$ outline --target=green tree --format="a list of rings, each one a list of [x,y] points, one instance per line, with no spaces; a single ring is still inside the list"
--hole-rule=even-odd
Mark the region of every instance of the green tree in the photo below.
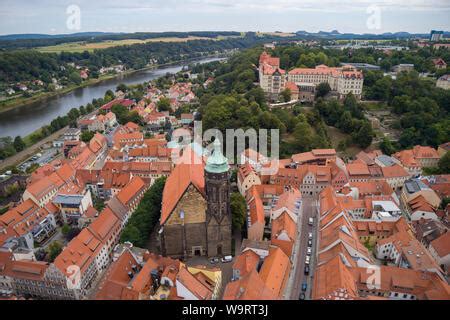
[[[17,152],[16,151],[14,147],[12,138],[9,136],[5,137],[0,138],[0,159],[4,159],[13,155]]]
[[[62,234],[65,236],[70,232],[70,226],[68,224],[64,224],[62,228],[61,229]]]
[[[30,174],[34,172],[34,171],[40,167],[38,163],[34,163],[32,164],[26,169],[26,173]]]
[[[51,243],[48,248],[48,261],[52,263],[61,252],[63,247],[61,243],[57,241],[55,241]]]
[[[316,88],[316,96],[317,98],[321,97],[325,97],[331,90],[331,88],[329,84],[327,83],[320,83]]]
[[[128,88],[125,84],[122,83],[120,84],[116,87],[116,91],[121,91],[125,93],[127,92]]]
[[[81,134],[80,139],[84,142],[89,142],[93,137],[95,133],[91,131],[83,131]]]
[[[283,102],[289,102],[291,99],[291,90],[288,88],[287,88],[283,90],[280,94],[281,97]]]
[[[136,245],[142,242],[143,237],[140,231],[137,226],[133,225],[128,225],[130,226],[126,226],[122,234],[121,235],[121,242],[130,242]]]
[[[245,224],[246,218],[246,203],[245,199],[240,193],[236,192],[235,192],[231,194],[230,199],[230,205],[232,216],[232,221],[233,229],[241,231],[243,228]]]
[[[112,101],[115,97],[114,92],[111,90],[107,90],[104,96],[104,100],[110,102],[108,101]]]
[[[105,201],[100,198],[96,197],[93,200],[93,205],[95,209],[99,212],[100,212],[104,209],[106,205],[105,206]]]
[[[86,115],[87,113],[86,108],[84,106],[80,106],[79,111],[81,115]]]
[[[80,111],[76,108],[72,108],[68,113],[67,115],[70,120],[76,120],[80,115]]]
[[[396,149],[393,144],[388,138],[384,137],[379,146],[381,150],[384,154],[390,155],[396,152]]]
[[[311,149],[312,145],[312,142],[313,134],[311,126],[305,121],[300,121],[296,126],[294,130],[293,135],[295,139],[295,146],[297,151],[300,152],[305,152]]]
[[[450,174],[450,151],[449,151],[439,160],[438,165],[438,167],[441,174]]]
[[[387,101],[389,98],[392,85],[392,80],[391,78],[386,76],[376,81],[374,86],[371,89],[371,93],[369,97],[369,98],[377,100],[382,100]]]
[[[345,111],[340,118],[336,125],[337,129],[338,128],[345,133],[351,133],[353,129],[353,121],[352,117],[349,111]]]
[[[157,104],[158,111],[162,112],[163,111],[169,111],[170,109],[170,99],[164,97],[160,99]]]
[[[25,149],[26,145],[21,137],[22,136],[16,136],[14,140],[14,149],[18,152],[19,152]]]
[[[373,138],[373,133],[372,128],[369,122],[365,121],[364,122],[361,127],[356,133],[352,134],[352,138],[354,143],[355,143],[359,146],[364,149],[371,145]]]
[[[162,199],[162,195],[166,179],[165,176],[157,179],[151,187],[147,190],[137,208],[129,220],[120,238],[121,243],[128,241],[139,247],[143,247],[146,246],[150,235],[158,221],[160,217]]]
[[[69,81],[77,85],[80,85],[82,81],[82,79],[80,75],[77,71],[72,71],[74,72],[70,73],[69,77]]]

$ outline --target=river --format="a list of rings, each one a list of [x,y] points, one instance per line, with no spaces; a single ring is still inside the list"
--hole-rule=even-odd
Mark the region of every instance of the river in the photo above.
[[[55,96],[26,105],[16,107],[10,110],[0,113],[0,137],[9,136],[14,137],[19,135],[23,137],[29,134],[43,126],[49,124],[55,117],[66,115],[71,108],[75,107],[77,108],[90,102],[95,98],[99,98],[103,97],[106,91],[110,89],[114,91],[118,84],[122,83],[129,85],[142,83],[163,76],[167,73],[176,73],[182,70],[183,66],[189,64],[185,62],[155,69],[151,69],[143,70],[128,74],[121,75],[115,78],[106,80],[86,87],[76,89],[68,93]],[[206,63],[224,59],[222,58],[205,58],[205,59],[190,61],[189,63]]]

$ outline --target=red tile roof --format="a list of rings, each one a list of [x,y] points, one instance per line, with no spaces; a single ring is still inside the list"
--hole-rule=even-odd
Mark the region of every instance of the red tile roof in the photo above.
[[[450,232],[447,231],[447,232],[442,235],[438,238],[432,241],[430,244],[436,251],[439,256],[443,258],[444,257],[450,254]]]
[[[272,291],[265,284],[256,270],[252,270],[251,272],[237,281],[229,282],[226,287],[223,296],[223,300],[276,300],[280,297],[275,296]]]
[[[235,270],[239,270],[240,277],[243,277],[250,273],[252,270],[256,270],[260,259],[259,255],[257,254],[252,250],[247,250],[240,254],[236,259],[233,265],[233,269]]]
[[[251,188],[247,194],[248,203],[249,209],[249,214],[251,226],[257,223],[265,224],[264,209],[262,201],[259,194],[255,188]]]
[[[178,281],[195,296],[200,300],[210,300],[213,294],[212,290],[196,278],[193,274],[188,271],[186,267],[181,267],[178,273],[177,277],[177,281]]]
[[[141,178],[136,176],[132,178],[130,182],[123,188],[120,190],[116,197],[120,202],[126,206],[128,206],[130,201],[138,194],[143,191],[146,187],[145,183]]]
[[[312,294],[312,299],[348,300],[352,300],[358,297],[358,292],[356,282],[350,270],[343,262],[341,256],[337,255],[326,263],[318,267],[315,272]]]
[[[433,148],[428,146],[423,146],[417,145],[413,147],[413,153],[415,157],[415,158],[419,159],[423,158],[440,159],[440,157],[436,150],[436,149]]]
[[[117,261],[116,261],[109,267],[103,280],[99,286],[99,290],[94,298],[97,300],[137,300],[138,296],[138,292],[135,292],[127,288],[130,281],[129,272],[135,273],[132,266],[139,266],[136,260],[129,250],[125,250]]]
[[[104,241],[109,240],[114,232],[118,233],[120,225],[120,222],[116,216],[111,210],[107,208],[101,212],[95,220],[89,225],[88,229],[101,240]]]
[[[291,265],[288,257],[281,249],[276,247],[269,248],[269,255],[265,258],[262,266],[260,272],[260,276],[267,288],[271,290],[274,295],[281,298],[283,294],[289,276]]]
[[[355,162],[349,163],[346,165],[348,173],[351,176],[363,176],[370,175],[370,172],[367,165],[364,162],[356,160]]]
[[[175,167],[172,173],[168,178],[165,185],[163,193],[161,220],[159,224],[163,225],[166,221],[190,184],[192,184],[200,193],[204,194],[205,183],[204,176],[204,168],[203,164],[180,164]]]
[[[385,167],[381,167],[381,169],[385,178],[390,178],[405,177],[409,177],[409,175],[407,171],[401,166],[398,164],[396,164],[391,166]]]

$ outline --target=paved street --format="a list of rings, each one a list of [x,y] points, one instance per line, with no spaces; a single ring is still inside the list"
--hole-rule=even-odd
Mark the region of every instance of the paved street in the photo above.
[[[301,287],[303,282],[307,282],[307,289],[305,293],[305,298],[309,300],[313,281],[313,275],[315,263],[316,248],[317,230],[318,223],[317,214],[316,199],[313,197],[303,197],[303,213],[298,226],[299,230],[299,237],[296,250],[298,250],[295,256],[294,266],[293,285],[291,289],[290,296],[290,300],[298,300],[302,291]],[[310,268],[309,276],[304,274],[305,264],[305,259],[307,254],[308,240],[308,236],[309,232],[313,234],[311,259],[309,264]],[[314,225],[310,226],[308,223],[310,217],[314,217]]]
[[[105,152],[105,153],[101,158],[97,160],[92,168],[94,170],[101,170],[103,167],[106,159],[108,155],[109,154]]]
[[[0,162],[0,170],[2,170],[9,166],[17,164],[25,160],[41,150],[41,147],[46,144],[55,140],[67,130],[68,126],[61,129],[33,145]]]

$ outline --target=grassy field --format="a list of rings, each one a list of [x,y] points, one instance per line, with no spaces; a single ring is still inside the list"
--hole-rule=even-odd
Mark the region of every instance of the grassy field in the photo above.
[[[270,36],[287,37],[291,37],[295,36],[295,33],[279,32],[257,32],[258,37],[259,36],[263,36],[265,35]]]
[[[108,41],[97,42],[95,43],[77,42],[61,44],[53,46],[49,46],[36,48],[39,52],[54,53],[59,53],[63,51],[68,52],[77,52],[92,51],[98,49],[104,49],[112,47],[128,45],[148,43],[151,42],[185,42],[195,40],[222,40],[228,37],[211,38],[190,36],[185,38],[174,37],[156,38],[143,40],[135,39],[114,40]]]

